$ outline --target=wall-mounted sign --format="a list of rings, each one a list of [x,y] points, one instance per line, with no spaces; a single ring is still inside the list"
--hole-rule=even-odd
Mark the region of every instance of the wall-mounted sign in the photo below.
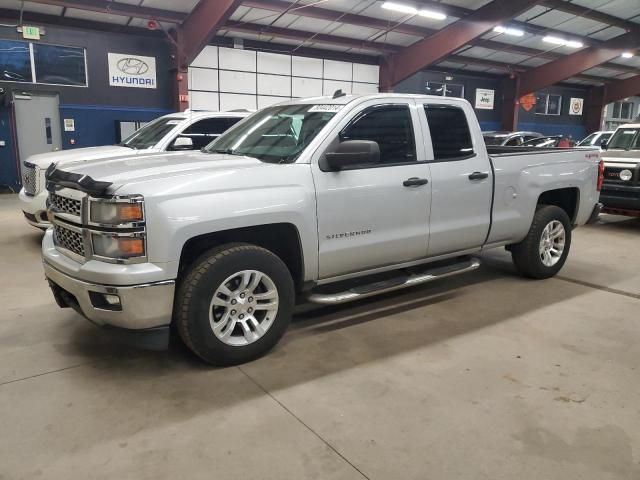
[[[110,86],[123,87],[146,88],[156,88],[156,70],[155,57],[151,57],[125,54],[108,53],[109,82]]]
[[[495,91],[490,89],[482,89],[478,88],[477,90],[476,88],[475,107],[477,109],[494,109],[494,103]]]
[[[26,26],[22,26],[22,34],[24,39],[37,40],[39,40],[41,35],[40,28],[35,26],[28,26],[24,25]]]
[[[63,121],[64,127],[64,131],[69,132],[74,132],[75,130],[75,122],[73,118],[65,118]]]
[[[536,105],[536,95],[532,93],[531,93],[524,96],[520,97],[519,102],[523,109],[528,112],[529,111]]]
[[[584,99],[582,98],[571,98],[570,102],[569,111],[569,115],[582,115],[583,111],[583,107]]]

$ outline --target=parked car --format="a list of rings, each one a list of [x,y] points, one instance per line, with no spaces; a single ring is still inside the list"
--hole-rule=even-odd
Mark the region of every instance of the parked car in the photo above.
[[[561,135],[552,135],[550,136],[545,136],[530,140],[522,144],[522,146],[527,147],[552,148],[570,148],[575,145],[572,138]]]
[[[605,168],[604,175],[604,182],[601,197],[605,212],[615,214],[631,216],[640,216],[640,123],[623,125],[618,128],[604,147],[605,151],[602,153]]]
[[[204,147],[237,122],[247,116],[250,112],[182,112],[163,116],[145,125],[119,144],[66,150],[34,155],[23,162],[23,187],[20,192],[19,197],[25,218],[33,226],[44,229],[50,226],[46,213],[45,170],[53,163],[61,166],[65,166],[121,156],[142,155],[152,152],[193,150]]]
[[[487,131],[482,133],[486,146],[519,146],[526,142],[536,138],[542,137],[542,134],[536,132],[522,131],[515,132],[501,131]]]
[[[157,348],[166,346],[172,321],[187,346],[205,361],[217,364],[233,364],[257,358],[275,345],[287,329],[296,300],[335,305],[473,270],[480,264],[475,255],[488,248],[507,247],[519,272],[536,280],[553,276],[562,268],[569,252],[573,228],[597,217],[600,154],[598,149],[489,154],[472,106],[465,99],[393,94],[297,99],[263,109],[232,128],[203,150],[178,157],[162,154],[140,159],[127,158],[49,169],[50,213],[54,227],[46,232],[42,248],[45,272],[59,306],[72,307],[92,321]]]
[[[603,145],[603,141],[606,143],[614,132],[612,131],[598,131],[592,133],[579,142],[575,145],[580,147],[587,146],[595,146],[599,147]]]

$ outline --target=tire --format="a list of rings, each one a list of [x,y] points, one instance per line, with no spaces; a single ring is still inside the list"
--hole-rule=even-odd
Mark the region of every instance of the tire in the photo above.
[[[571,225],[569,217],[564,210],[556,206],[540,205],[536,211],[529,232],[523,241],[511,246],[512,259],[518,271],[524,276],[535,279],[545,279],[555,276],[563,266],[569,253],[571,242]],[[549,228],[548,233],[557,234],[562,224],[564,240],[559,236],[549,242],[545,234],[545,229]],[[545,241],[550,248],[544,248],[545,254],[541,250]],[[560,244],[562,244],[562,252],[558,253]],[[550,247],[556,249],[554,254]]]
[[[179,287],[175,305],[175,321],[178,332],[186,346],[207,363],[223,366],[245,363],[263,355],[276,345],[287,329],[292,315],[295,297],[294,284],[288,268],[278,256],[263,248],[248,244],[229,244],[211,249],[197,259],[190,267]],[[251,290],[256,281],[258,285]]]

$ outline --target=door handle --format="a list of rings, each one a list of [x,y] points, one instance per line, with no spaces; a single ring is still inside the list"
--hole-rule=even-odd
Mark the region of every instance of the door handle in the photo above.
[[[424,178],[412,177],[402,182],[404,187],[410,187],[421,186],[428,183],[428,179]]]
[[[489,174],[485,172],[481,172],[477,171],[472,173],[468,176],[469,180],[480,180],[488,178]]]

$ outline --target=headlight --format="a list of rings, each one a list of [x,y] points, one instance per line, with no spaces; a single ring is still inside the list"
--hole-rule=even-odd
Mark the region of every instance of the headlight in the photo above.
[[[128,259],[145,256],[145,239],[141,236],[121,236],[113,234],[100,234],[94,233],[92,236],[93,255],[115,259]]]
[[[628,181],[632,179],[633,174],[630,170],[626,169],[619,172],[619,178],[624,181]]]
[[[144,221],[144,210],[142,197],[117,199],[110,200],[92,200],[90,203],[90,221],[97,224],[116,225],[135,223]]]

